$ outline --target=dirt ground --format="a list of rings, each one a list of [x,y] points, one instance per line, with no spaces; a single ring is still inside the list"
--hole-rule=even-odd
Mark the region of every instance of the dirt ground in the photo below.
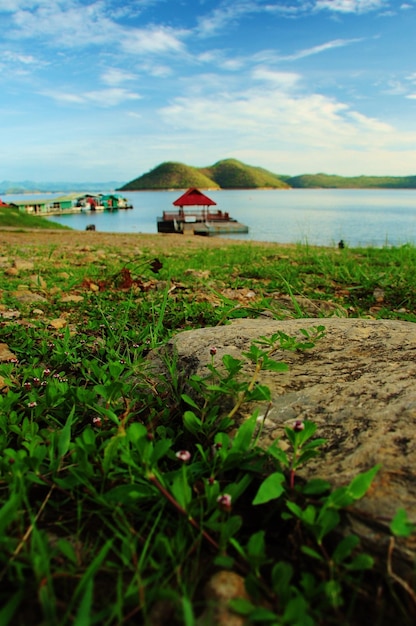
[[[162,234],[131,234],[67,230],[41,230],[23,231],[3,228],[0,232],[0,255],[2,245],[23,245],[27,247],[31,245],[37,246],[41,245],[58,245],[79,247],[90,246],[113,246],[117,248],[145,248],[153,252],[170,251],[176,251],[182,248],[190,249],[201,248],[221,248],[242,243],[242,240],[230,239],[219,237],[204,237],[188,235]],[[247,245],[256,245],[270,247],[278,246],[282,248],[283,244],[260,242],[246,241]]]

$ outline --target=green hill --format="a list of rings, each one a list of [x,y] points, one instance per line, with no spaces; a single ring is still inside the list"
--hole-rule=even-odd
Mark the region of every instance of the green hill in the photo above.
[[[242,189],[265,188],[288,188],[288,185],[281,180],[274,174],[262,168],[247,165],[235,159],[226,159],[218,162],[211,166],[200,170],[213,180],[223,189]]]
[[[196,168],[177,162],[165,162],[143,175],[120,187],[120,191],[182,189],[193,187],[204,189],[259,189],[263,188],[278,189],[298,188],[345,189],[416,189],[416,176],[368,176],[346,177],[322,173],[314,174],[305,174],[293,177],[275,174],[263,168],[247,165],[235,159],[226,159],[217,162],[211,166]]]
[[[317,174],[305,174],[285,179],[289,186],[293,188],[319,188],[362,189],[389,188],[393,189],[416,188],[416,176],[395,177],[391,176],[367,176],[345,177],[321,173]]]
[[[227,189],[283,188],[288,188],[288,185],[275,175],[262,168],[250,166],[234,159],[227,159],[218,162],[211,166],[200,168],[195,168],[181,163],[171,162],[163,163],[152,170],[128,183],[118,190],[122,191],[176,189],[185,189],[191,187],[206,189],[214,189],[218,188]]]
[[[30,229],[51,229],[55,230],[59,229],[72,230],[68,227],[48,220],[40,216],[35,216],[20,212],[17,208],[12,208],[0,206],[0,230],[3,228]]]
[[[123,191],[148,190],[183,189],[191,187],[204,188],[218,188],[218,185],[196,168],[179,163],[173,162],[166,162],[161,164],[149,172],[135,179],[123,186],[118,190]]]

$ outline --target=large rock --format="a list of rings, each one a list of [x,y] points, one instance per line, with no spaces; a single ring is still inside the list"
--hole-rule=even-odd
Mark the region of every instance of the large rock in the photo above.
[[[209,374],[205,365],[211,361],[210,348],[216,346],[215,363],[220,364],[224,353],[245,360],[247,373],[253,370],[253,365],[242,355],[259,336],[270,336],[279,331],[302,338],[300,330],[319,325],[325,326],[326,334],[311,350],[293,352],[278,350],[272,357],[290,365],[287,373],[263,371],[259,382],[270,386],[273,402],[266,418],[260,444],[266,446],[282,434],[285,426],[296,420],[312,419],[318,426],[317,435],[327,440],[323,454],[299,472],[304,476],[314,476],[328,479],[335,486],[345,485],[357,474],[378,464],[382,466],[368,494],[348,512],[347,529],[360,535],[364,543],[386,563],[389,544],[389,524],[397,509],[404,508],[412,522],[416,522],[416,324],[400,321],[329,318],[325,319],[259,320],[240,320],[225,326],[181,332],[168,344],[167,349],[178,353],[178,370],[185,378],[194,373]],[[413,537],[395,542],[394,565],[400,573],[409,574],[416,555],[416,541]]]

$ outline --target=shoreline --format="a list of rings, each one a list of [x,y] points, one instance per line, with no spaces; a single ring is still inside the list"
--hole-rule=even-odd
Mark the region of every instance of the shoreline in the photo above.
[[[10,227],[0,227],[0,244],[21,243],[34,246],[43,245],[54,245],[58,243],[63,245],[77,247],[81,245],[101,245],[119,247],[137,247],[142,246],[167,251],[171,248],[177,249],[184,248],[219,248],[234,245],[246,245],[262,247],[289,248],[295,248],[299,244],[256,241],[254,240],[246,241],[223,237],[202,237],[194,235],[154,233],[118,233],[56,229],[25,229]]]

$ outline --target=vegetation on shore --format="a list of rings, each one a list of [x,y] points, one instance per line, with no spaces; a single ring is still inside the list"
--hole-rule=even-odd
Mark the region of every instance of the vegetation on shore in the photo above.
[[[21,212],[17,209],[13,207],[0,206],[0,228],[38,229],[61,230],[68,230],[69,227],[53,222],[51,222],[37,215],[36,216]]]
[[[387,575],[373,569],[373,561],[353,535],[341,540],[337,532],[347,506],[365,495],[378,468],[356,477],[348,486],[333,492],[322,476],[303,484],[297,477],[298,468],[325,449],[313,422],[293,423],[285,429],[284,446],[261,450],[256,441],[257,412],[236,429],[234,419],[244,400],[256,401],[264,410],[269,393],[262,381],[262,370],[285,366],[271,358],[276,347],[305,351],[321,339],[327,313],[416,321],[415,248],[333,249],[198,240],[198,245],[177,244],[179,237],[147,236],[108,239],[99,233],[61,233],[46,245],[24,236],[9,243],[2,235],[0,362],[0,624],[17,626],[162,625],[210,626],[213,622],[211,608],[202,591],[207,579],[218,569],[236,573],[244,579],[249,596],[233,603],[234,610],[253,624],[294,626],[365,625],[369,618],[380,626],[414,623],[415,616],[405,594]],[[186,389],[173,357],[164,356],[164,373],[157,376],[148,367],[149,350],[161,350],[177,330],[221,324],[239,317],[308,317],[311,305],[323,324],[310,329],[306,319],[304,340],[278,336],[253,345],[246,359],[253,364],[249,378],[241,377],[241,361],[229,357],[219,364],[214,345],[207,355],[208,379],[193,377]],[[392,534],[406,534],[414,530],[403,515],[392,521]]]
[[[289,178],[285,181],[293,188],[353,189],[412,189],[416,188],[416,176],[403,176],[399,177],[387,176],[367,176],[345,177],[320,173],[321,174],[307,174]]]
[[[347,177],[323,174],[307,174],[293,177],[273,173],[263,168],[251,166],[234,159],[224,159],[211,166],[200,168],[191,167],[182,163],[166,162],[161,164],[147,173],[129,182],[121,187],[120,191],[177,189],[192,187],[197,187],[205,189],[257,189],[324,188],[368,189],[383,188],[395,189],[408,188],[416,188],[416,176],[395,177],[389,176],[369,176]]]

